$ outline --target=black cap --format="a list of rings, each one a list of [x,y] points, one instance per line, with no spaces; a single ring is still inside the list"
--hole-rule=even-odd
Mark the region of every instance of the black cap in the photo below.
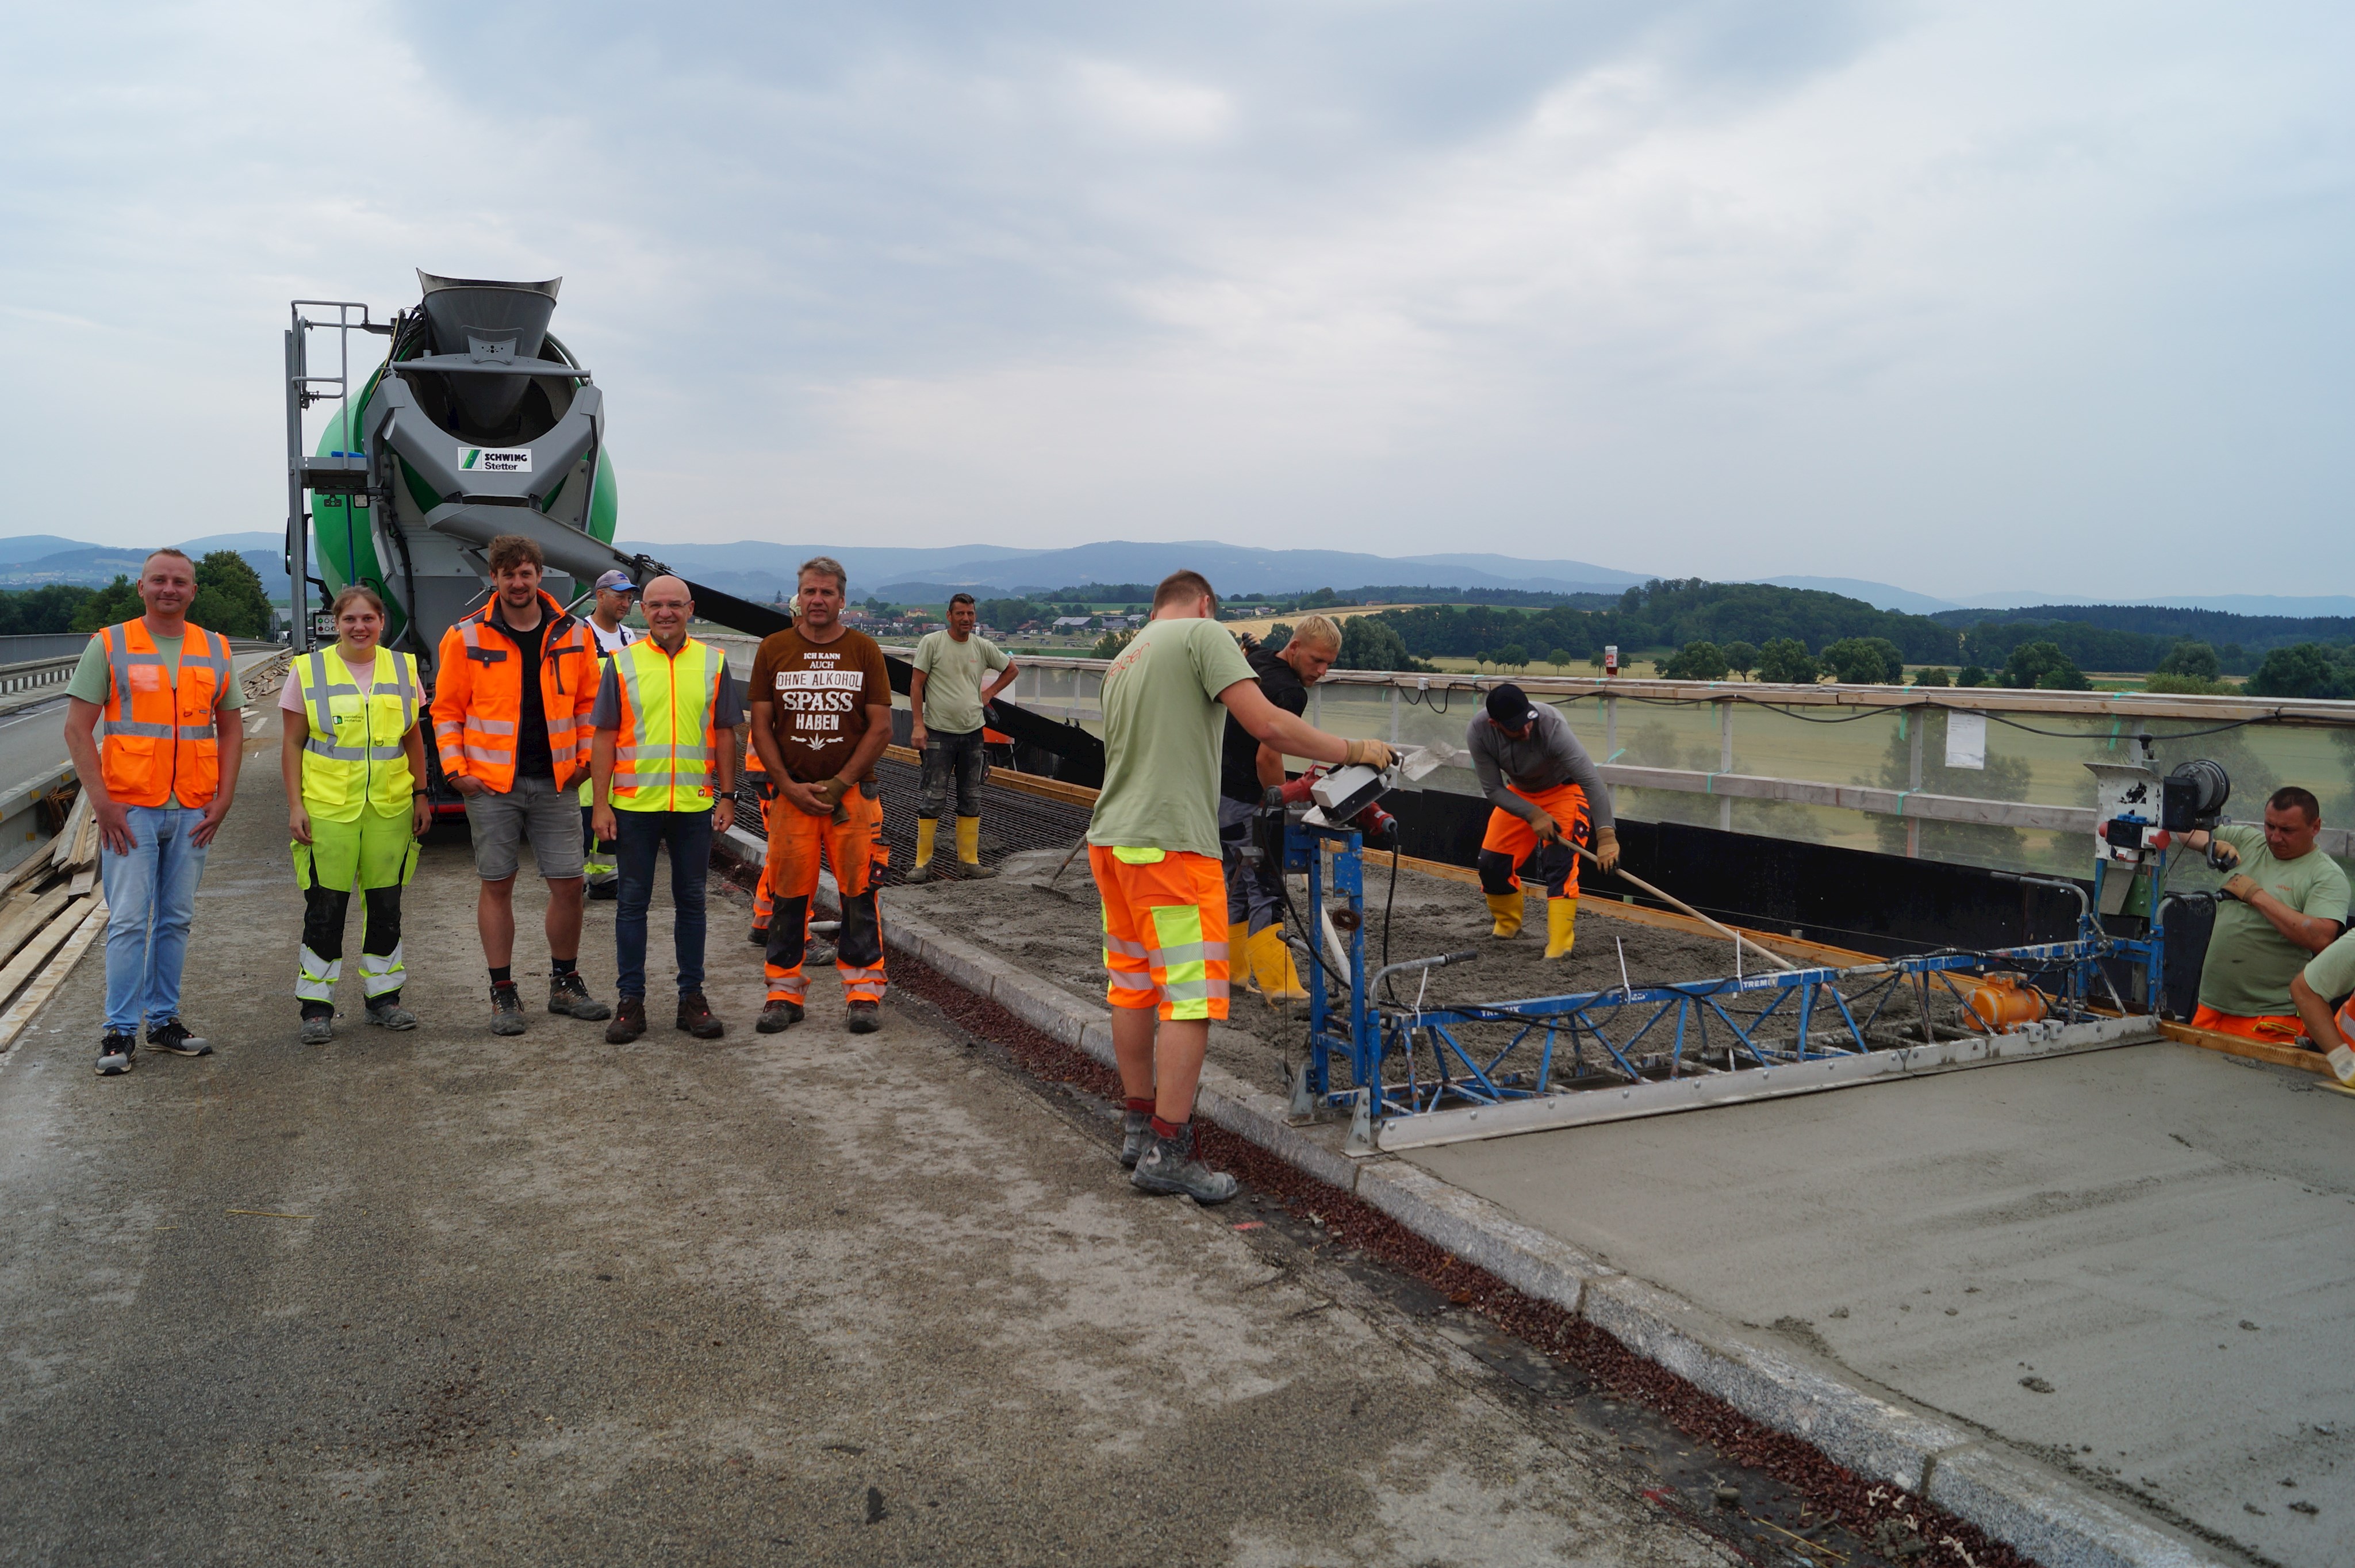
[[[1518,685],[1508,682],[1498,685],[1489,691],[1486,699],[1486,709],[1491,720],[1506,730],[1519,730],[1536,719],[1536,709]]]

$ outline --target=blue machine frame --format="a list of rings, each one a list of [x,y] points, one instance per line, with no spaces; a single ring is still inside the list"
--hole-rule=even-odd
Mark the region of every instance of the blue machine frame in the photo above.
[[[2145,997],[2158,997],[2165,933],[2156,919],[2145,936],[2119,936],[2104,930],[2097,915],[2106,867],[2097,859],[2092,901],[2076,883],[2028,876],[2012,880],[2065,890],[2080,898],[2079,933],[2073,940],[1986,951],[1935,953],[1849,967],[1811,967],[1671,984],[1439,1008],[1380,1003],[1374,995],[1386,976],[1423,972],[1471,955],[1396,963],[1369,977],[1366,965],[1363,844],[1359,832],[1292,821],[1284,833],[1284,869],[1308,879],[1310,1040],[1303,1087],[1316,1104],[1357,1103],[1372,1121],[1425,1115],[1454,1105],[1491,1105],[1557,1093],[1595,1079],[1617,1084],[1755,1069],[1871,1052],[1870,1035],[1891,1001],[1909,987],[1920,998],[1922,1029],[1929,1031],[1934,985],[1954,997],[1971,1032],[1990,1032],[1952,979],[1955,974],[2015,969],[2058,979],[2038,988],[2064,1024],[2089,1019],[2097,987],[2115,1015],[2129,1012],[2104,965],[2123,961],[2141,970]],[[1347,958],[1347,996],[1340,998],[1315,938],[1329,915]],[[1518,1026],[1500,1049],[1468,1046],[1462,1031],[1473,1023]],[[2165,861],[2162,858],[2130,873],[2148,878],[2141,907],[2162,909]],[[1336,1055],[1349,1066],[1347,1085],[1332,1081]],[[1725,1067],[1705,1060],[1721,1051]]]

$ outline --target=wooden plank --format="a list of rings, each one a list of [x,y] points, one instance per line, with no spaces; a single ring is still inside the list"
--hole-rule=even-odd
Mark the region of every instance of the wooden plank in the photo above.
[[[0,1014],[0,1052],[8,1050],[28,1023],[42,1009],[105,928],[108,909],[101,899],[95,901],[65,943],[54,960],[37,976],[18,999]]]
[[[78,791],[75,802],[67,820],[55,840],[52,862],[58,869],[64,869],[70,864],[69,856],[74,848],[83,823],[91,815],[91,802],[88,791]]]
[[[69,903],[72,896],[68,888],[60,885],[28,906],[18,910],[0,922],[0,960],[5,960],[49,924]]]
[[[2176,1022],[2161,1022],[2159,1029],[2167,1038],[2211,1051],[2325,1075],[2331,1072],[2325,1055],[2287,1045],[2279,1045]]]
[[[68,863],[68,869],[93,867],[98,857],[100,825],[93,810],[86,815]]]
[[[69,893],[75,897],[87,896],[96,883],[97,872],[94,867],[80,870],[72,878],[68,885]]]
[[[36,846],[13,869],[5,884],[0,884],[0,893],[12,892],[20,887],[37,880],[52,869],[56,843],[54,838]]]
[[[67,905],[62,914],[51,921],[0,970],[0,1000],[8,997],[23,986],[60,949],[83,923],[96,900],[76,900]]]

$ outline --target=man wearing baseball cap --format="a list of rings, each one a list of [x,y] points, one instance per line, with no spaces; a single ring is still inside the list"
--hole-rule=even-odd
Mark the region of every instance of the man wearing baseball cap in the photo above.
[[[1493,919],[1492,936],[1502,940],[1518,936],[1524,911],[1521,874],[1535,874],[1547,889],[1548,959],[1569,955],[1574,936],[1580,847],[1590,845],[1605,873],[1616,868],[1619,851],[1609,790],[1559,709],[1534,704],[1518,685],[1508,682],[1490,690],[1482,713],[1468,721],[1466,741],[1484,795],[1494,806],[1478,856],[1478,873]]]
[[[595,607],[587,623],[597,644],[601,665],[610,661],[610,656],[637,640],[640,634],[622,623],[629,612],[637,588],[629,573],[617,569],[605,571],[594,582]],[[589,898],[613,900],[619,894],[619,877],[616,842],[596,838],[592,819],[591,780],[584,780],[580,790],[585,851],[584,872]]]

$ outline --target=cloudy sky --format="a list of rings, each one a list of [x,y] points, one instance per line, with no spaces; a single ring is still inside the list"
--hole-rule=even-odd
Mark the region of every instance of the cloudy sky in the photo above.
[[[152,5],[12,7],[0,68],[0,528],[119,542],[275,526],[283,505],[278,336],[294,295],[411,304],[412,272],[566,280],[555,326],[605,386],[630,537],[918,545],[1192,538],[1415,553],[1463,549],[1724,578],[1799,572],[1872,578],[1945,594],[2064,585],[2086,594],[2349,592],[2350,496],[2355,9],[2338,5],[1287,0],[1157,7],[1041,4]]]

